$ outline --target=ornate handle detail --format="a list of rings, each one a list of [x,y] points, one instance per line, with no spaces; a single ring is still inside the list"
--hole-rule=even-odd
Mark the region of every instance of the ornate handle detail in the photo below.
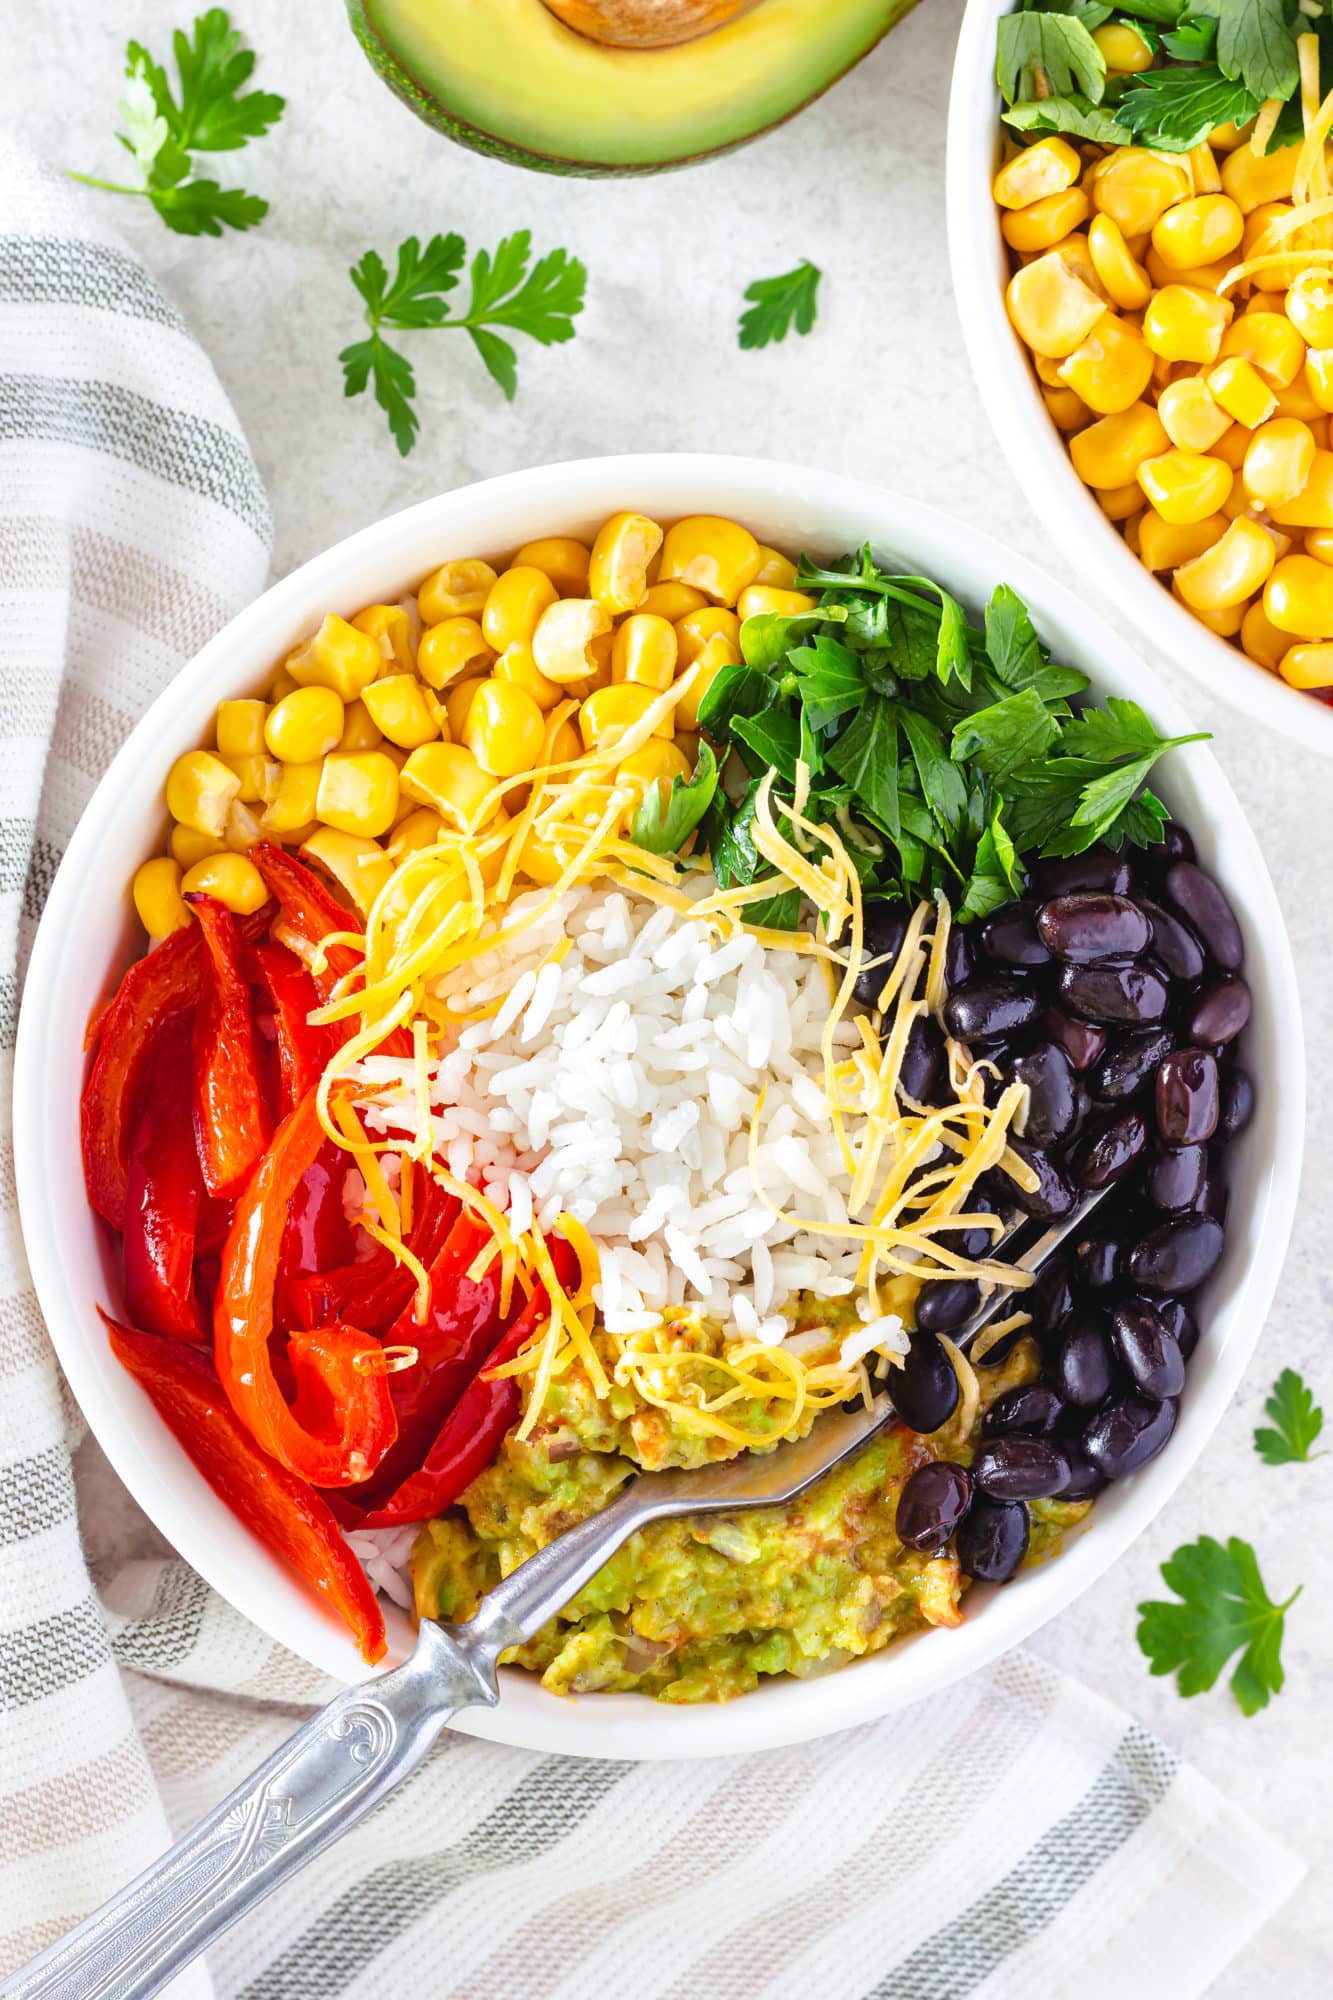
[[[147,2000],[255,1903],[363,1817],[416,1768],[451,1715],[464,1706],[497,1701],[491,1659],[471,1656],[443,1626],[425,1622],[412,1657],[383,1678],[349,1689],[320,1711],[172,1850],[76,1929],[0,1987],[0,2000]]]

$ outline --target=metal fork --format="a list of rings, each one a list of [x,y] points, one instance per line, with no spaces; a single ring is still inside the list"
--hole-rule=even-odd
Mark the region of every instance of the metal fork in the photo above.
[[[472,1622],[459,1627],[423,1620],[415,1650],[400,1667],[341,1693],[300,1729],[170,1851],[66,1936],[0,1986],[0,2000],[147,2000],[250,1909],[373,1810],[417,1768],[451,1717],[467,1707],[496,1705],[498,1656],[530,1638],[572,1599],[635,1530],[664,1517],[738,1512],[790,1502],[883,1431],[894,1415],[889,1395],[880,1392],[870,1405],[824,1413],[803,1440],[701,1469],[642,1473],[630,1480],[610,1504],[535,1554],[487,1595]],[[1034,1273],[1101,1198],[1099,1193],[1047,1230],[1012,1265]],[[962,1347],[1016,1294],[1003,1285],[952,1338]]]

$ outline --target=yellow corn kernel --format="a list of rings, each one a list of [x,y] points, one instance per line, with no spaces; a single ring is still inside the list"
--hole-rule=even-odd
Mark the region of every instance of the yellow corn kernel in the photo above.
[[[319,782],[323,766],[321,761],[307,764],[289,764],[282,766],[277,788],[261,817],[261,827],[266,834],[280,838],[288,837],[314,820]]]
[[[1333,272],[1325,268],[1312,268],[1303,271],[1288,289],[1283,304],[1288,318],[1302,340],[1314,349],[1333,348]]]
[[[664,810],[675,778],[687,781],[692,774],[692,765],[675,743],[654,737],[617,766],[617,778],[634,781],[639,799],[654,782],[659,786],[662,805]]]
[[[263,838],[259,820],[256,816],[252,805],[244,803],[238,799],[230,807],[223,837],[223,845],[232,852],[246,853]],[[275,770],[280,771],[282,766],[274,766]]]
[[[387,853],[396,865],[409,853],[415,853],[437,844],[444,829],[444,822],[433,808],[415,806],[407,799],[409,810],[395,825],[385,845]]]
[[[757,575],[760,561],[758,542],[745,527],[720,517],[701,515],[681,519],[667,531],[662,548],[661,579],[688,583],[703,591],[715,603],[732,607]]]
[[[797,567],[786,555],[767,545],[759,544],[760,567],[753,580],[754,584],[779,589],[793,589],[796,583]],[[687,605],[684,609],[695,608]],[[684,615],[682,611],[675,615]]]
[[[1322,411],[1328,412],[1333,411],[1333,348],[1316,349],[1312,348],[1307,352],[1304,376],[1304,383],[1312,398]]]
[[[367,916],[376,897],[393,875],[395,864],[389,853],[374,840],[330,827],[319,827],[301,846],[301,854],[321,867],[347,894],[362,917]]]
[[[1162,214],[1151,230],[1153,248],[1166,266],[1175,271],[1197,268],[1230,256],[1240,246],[1244,232],[1244,216],[1235,201],[1225,194],[1202,194],[1179,201]]]
[[[588,576],[588,596],[608,614],[617,616],[640,607],[648,587],[648,568],[663,547],[663,530],[642,514],[626,511],[611,516],[600,529],[592,546]]]
[[[1232,488],[1234,474],[1221,460],[1198,453],[1173,449],[1142,462],[1137,469],[1137,478],[1150,504],[1167,521],[1177,525],[1198,522],[1222,508]]]
[[[324,758],[316,798],[315,817],[327,826],[373,839],[388,831],[395,819],[399,798],[399,769],[389,754],[381,749],[357,753],[334,753]]]
[[[1202,555],[1222,538],[1228,527],[1227,518],[1219,512],[1197,522],[1180,524],[1170,523],[1150,508],[1145,515],[1139,530],[1139,554],[1146,567],[1155,572],[1172,571]]]
[[[274,678],[267,692],[267,702],[273,704],[295,690],[298,683],[284,667]]]
[[[461,742],[465,733],[468,714],[477,689],[484,684],[484,677],[469,677],[450,686],[445,702],[447,719],[452,737],[456,742]]]
[[[1209,447],[1210,455],[1220,458],[1235,471],[1239,471],[1243,464],[1251,433],[1243,424],[1232,422],[1214,447]]]
[[[678,636],[676,630],[665,618],[649,613],[635,613],[624,619],[615,631],[612,652],[612,683],[632,683],[660,692],[669,687],[675,674],[678,654]]]
[[[518,687],[531,696],[543,714],[555,707],[565,695],[566,690],[543,674],[537,667],[529,644],[511,644],[496,661],[493,670],[495,679]]]
[[[1127,23],[1106,22],[1093,31],[1093,39],[1103,56],[1108,70],[1133,73],[1149,68],[1153,61],[1153,52],[1136,29]]]
[[[1034,370],[1042,383],[1053,388],[1060,388],[1064,386],[1060,375],[1061,361],[1033,353],[1032,359]]]
[[[1278,664],[1278,672],[1291,686],[1306,690],[1333,687],[1333,644],[1294,645],[1284,653]]]
[[[542,764],[557,766],[573,763],[584,755],[582,740],[575,718],[568,718],[560,723],[543,747]]]
[[[219,703],[216,720],[217,751],[224,756],[246,757],[262,754],[264,747],[264,725],[268,712],[267,703],[257,699],[225,700]]]
[[[1240,631],[1247,606],[1240,604],[1215,610],[1198,610],[1187,605],[1177,585],[1172,581],[1172,596],[1188,610],[1195,619],[1219,637],[1229,639],[1236,636]]]
[[[384,662],[378,641],[339,616],[328,614],[311,640],[287,657],[286,668],[300,687],[321,687],[334,691],[344,702],[355,698],[377,677]]]
[[[573,537],[543,537],[525,544],[514,555],[511,567],[531,567],[544,572],[561,596],[582,596],[587,594],[591,550],[583,543]]]
[[[205,856],[222,851],[226,844],[224,835],[215,836],[178,823],[173,823],[168,842],[171,854],[182,869],[187,869]]]
[[[240,796],[241,781],[227,764],[210,752],[197,750],[184,753],[172,766],[166,782],[166,805],[173,818],[201,833],[221,837],[231,803]]]
[[[1107,157],[1093,185],[1093,205],[1098,211],[1109,214],[1127,238],[1150,232],[1168,207],[1191,195],[1192,179],[1184,159],[1167,160],[1142,148],[1125,148]]]
[[[1098,415],[1114,414],[1127,408],[1141,398],[1152,375],[1153,357],[1138,329],[1105,312],[1084,341],[1060,366],[1061,379]]]
[[[140,921],[150,938],[161,939],[186,926],[191,920],[191,913],[181,896],[182,869],[178,861],[168,856],[160,856],[143,863],[136,871],[132,883],[132,897]]]
[[[644,716],[657,696],[653,689],[628,683],[598,689],[583,702],[578,715],[578,723],[585,750],[609,749]]]
[[[1180,284],[1169,284],[1153,295],[1143,317],[1143,340],[1152,352],[1173,362],[1211,362],[1219,355],[1223,337],[1233,317],[1234,308],[1229,300]]]
[[[1224,336],[1220,351],[1221,357],[1244,356],[1273,389],[1285,389],[1297,379],[1305,360],[1305,344],[1291,322],[1280,314],[1247,311],[1232,323]]]
[[[482,632],[488,644],[498,653],[513,644],[529,645],[542,612],[559,597],[556,588],[544,571],[534,566],[516,565],[500,575],[488,594],[481,620]]]
[[[1240,126],[1233,121],[1225,121],[1211,130],[1208,137],[1208,142],[1213,152],[1230,152],[1240,145],[1247,143],[1255,121],[1251,120]]]
[[[1216,402],[1204,381],[1196,376],[1187,376],[1174,381],[1161,391],[1157,404],[1158,414],[1173,445],[1179,448],[1209,452],[1230,427],[1231,420]]]
[[[675,706],[674,717],[677,732],[695,730],[698,726],[699,707],[708,689],[725,666],[735,663],[739,655],[725,634],[718,632],[708,639],[694,658],[699,671],[691,685]]]
[[[1082,166],[1079,154],[1065,139],[1053,136],[1039,141],[1019,152],[996,173],[992,185],[993,198],[1000,207],[1009,210],[1022,209],[1037,201],[1069,188],[1078,180]]]
[[[1280,631],[1270,623],[1259,599],[1245,611],[1239,636],[1242,649],[1248,657],[1270,671],[1277,672],[1282,657],[1290,647],[1290,635]]]
[[[1207,143],[1202,143],[1190,150],[1188,155],[1195,196],[1220,193],[1222,184],[1214,155]]]
[[[492,665],[494,656],[476,619],[466,616],[457,616],[428,627],[423,633],[417,649],[417,670],[422,680],[434,690],[443,690],[464,673],[478,675]]]
[[[1285,201],[1263,203],[1247,215],[1240,259],[1247,262],[1261,256],[1272,256],[1280,249],[1295,252],[1307,235],[1303,228],[1278,239],[1272,234],[1270,225],[1293,214],[1292,203]],[[1257,286],[1284,290],[1294,282],[1304,267],[1302,258],[1295,254],[1288,258],[1269,264],[1249,282]]]
[[[372,723],[391,744],[408,751],[436,739],[441,733],[438,717],[439,706],[430,693],[413,674],[397,674],[384,677],[366,689],[362,700]]]
[[[597,672],[599,663],[591,648],[597,639],[610,634],[611,618],[606,606],[592,598],[566,598],[549,605],[538,621],[531,644],[532,655],[537,668],[546,678],[563,686],[582,681]],[[595,547],[593,575],[597,568]],[[643,517],[614,517],[637,520]]]
[[[673,582],[658,582],[649,588],[639,608],[642,613],[664,617],[673,624],[690,612],[705,608],[709,601],[705,594],[689,585]],[[794,580],[795,570],[793,565],[787,564]],[[785,563],[786,558],[775,558]]]
[[[743,622],[747,617],[769,614],[784,616],[798,615],[815,609],[816,601],[812,596],[795,590],[752,583],[739,596],[736,608],[738,618]]]
[[[1304,553],[1284,556],[1275,564],[1265,587],[1263,603],[1265,614],[1273,626],[1300,639],[1324,640],[1333,638],[1333,568]]]
[[[1233,259],[1222,259],[1212,264],[1178,269],[1167,264],[1150,244],[1144,256],[1145,268],[1154,287],[1160,289],[1172,284],[1183,284],[1214,295],[1231,268]]]
[[[1052,250],[1013,274],[1005,294],[1008,315],[1020,336],[1035,353],[1054,359],[1065,359],[1086,339],[1104,311],[1104,303],[1059,251]]]
[[[676,624],[679,664],[682,670],[691,665],[714,637],[724,639],[728,648],[726,659],[738,662],[742,657],[740,647],[740,621],[737,614],[723,607],[709,607],[701,611],[688,614]]]
[[[1084,483],[1098,489],[1120,487],[1136,477],[1141,463],[1168,450],[1170,441],[1155,410],[1141,401],[1120,412],[1101,419],[1070,439],[1070,454],[1076,470]]]
[[[1242,482],[1251,499],[1265,506],[1277,506],[1293,499],[1304,489],[1313,468],[1316,447],[1314,438],[1308,426],[1293,418],[1276,418],[1261,425],[1253,432],[1242,469]]]
[[[1039,253],[1053,248],[1086,221],[1090,212],[1089,196],[1080,188],[1072,187],[1047,196],[1020,210],[1004,214],[1001,220],[1001,232],[1009,247],[1020,253]]]
[[[381,659],[381,672],[410,672],[413,665],[412,623],[405,608],[399,604],[374,604],[355,614],[351,622],[357,629],[371,637],[379,647]]]
[[[223,852],[201,859],[183,875],[180,886],[181,895],[206,894],[237,915],[250,914],[262,908],[269,899],[269,890],[258,868],[242,853]]]
[[[1206,379],[1208,388],[1220,406],[1239,423],[1252,430],[1273,415],[1277,408],[1277,399],[1273,391],[1245,357],[1234,356],[1221,361],[1211,369]]]
[[[1228,521],[1250,516],[1252,508],[1252,504],[1240,479],[1234,479],[1231,490],[1221,505],[1220,511]]]
[[[1333,529],[1325,528],[1314,528],[1305,532],[1302,539],[1305,552],[1333,566]]]
[[[419,804],[432,807],[448,825],[469,832],[476,832],[483,823],[481,815],[487,801],[495,797],[495,780],[483,771],[470,750],[461,744],[432,744],[412,752],[404,765],[400,780],[404,793]]]
[[[479,618],[497,575],[489,563],[476,559],[462,559],[444,563],[425,579],[418,590],[418,605],[423,622],[429,627],[458,616]]]
[[[1263,155],[1256,155],[1247,144],[1231,152],[1221,167],[1221,178],[1224,191],[1247,217],[1261,205],[1287,199],[1291,196],[1295,171],[1300,151],[1300,144],[1293,144]]]
[[[1152,511],[1144,507],[1121,523],[1121,533],[1127,546],[1137,556],[1139,552],[1139,537],[1142,522]]]
[[[1101,300],[1104,306],[1109,306],[1111,302],[1104,291],[1092,261],[1087,234],[1075,232],[1058,244],[1050,254],[1057,255],[1082,283]]]
[[[1114,305],[1125,311],[1142,311],[1150,302],[1152,287],[1146,270],[1131,253],[1119,226],[1108,214],[1098,213],[1090,221],[1087,232],[1090,257],[1097,277]]]
[[[1143,507],[1143,494],[1136,482],[1130,482],[1123,486],[1098,490],[1095,495],[1098,504],[1109,519],[1115,522],[1126,521]]]
[[[1270,519],[1278,527],[1316,528],[1333,528],[1333,451],[1316,448],[1309,476],[1300,493],[1291,500],[1271,508]]]
[[[542,711],[531,694],[511,682],[492,680],[482,683],[471,703],[463,739],[481,769],[492,777],[507,778],[532,769],[539,759],[545,732]]]
[[[1175,571],[1175,582],[1184,601],[1195,611],[1218,611],[1246,602],[1262,587],[1277,560],[1274,544],[1262,526],[1248,518],[1236,518],[1212,547]]]
[[[1300,376],[1288,386],[1276,390],[1276,414],[1283,417],[1290,417],[1312,424],[1322,413],[1321,406],[1312,392],[1307,374],[1303,368]]]
[[[240,789],[237,795],[237,802],[248,804],[267,801],[272,795],[278,781],[280,766],[265,755],[225,755],[222,759],[240,780]]]
[[[1042,388],[1042,399],[1057,428],[1066,433],[1079,430],[1087,423],[1092,414],[1081,398],[1071,390],[1063,388]]]
[[[345,713],[344,703],[332,689],[325,685],[308,685],[297,689],[273,707],[265,723],[265,741],[270,754],[284,763],[307,763],[320,758],[336,747],[343,732]]]
[[[375,748],[382,739],[382,733],[372,718],[363,700],[359,698],[345,706],[343,732],[336,747],[342,751],[357,751]]]

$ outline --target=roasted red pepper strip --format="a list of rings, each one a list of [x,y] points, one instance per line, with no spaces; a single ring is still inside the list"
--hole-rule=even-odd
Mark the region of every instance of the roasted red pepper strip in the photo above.
[[[123,1227],[126,1213],[128,1149],[141,1088],[162,1024],[193,1008],[199,995],[203,954],[196,925],[175,933],[128,969],[112,1002],[102,1013],[97,1050],[82,1096],[81,1119],[85,1178],[89,1200],[94,1209],[118,1229]]]
[[[338,1045],[338,1038],[326,1027],[312,1026],[307,1016],[320,1005],[320,996],[307,969],[289,950],[272,940],[251,947],[246,956],[246,968],[271,1007],[278,1061],[282,1116],[287,1115],[316,1083]]]
[[[161,1031],[143,1104],[136,1120],[128,1158],[128,1182],[123,1241],[123,1276],[127,1307],[136,1322],[152,1333],[203,1343],[210,1337],[194,1288],[194,1260],[204,1191],[191,1118],[193,1068],[189,1024],[183,1016]]]
[[[408,1308],[416,1287],[410,1272],[378,1243],[369,1254],[356,1262],[292,1279],[288,1287],[296,1323],[308,1327],[336,1319],[348,1319],[368,1330],[380,1333]],[[415,1256],[429,1269],[439,1253],[456,1216],[459,1203],[444,1192],[432,1178],[418,1169],[418,1180],[425,1178],[425,1188],[417,1187],[414,1220],[406,1241]]]
[[[364,1364],[379,1353],[374,1337],[342,1322],[292,1334],[287,1351],[297,1392],[291,1406],[283,1397],[270,1360],[269,1345],[288,1210],[300,1183],[326,1142],[313,1089],[280,1127],[238,1201],[235,1220],[225,1246],[214,1309],[214,1355],[219,1378],[234,1410],[263,1449],[313,1485],[330,1487],[356,1484],[370,1477],[395,1439],[397,1426],[386,1376]]]
[[[348,1547],[329,1506],[302,1481],[265,1455],[231,1409],[206,1361],[190,1349],[168,1344],[115,1322],[104,1314],[114,1354],[144,1389],[168,1428],[222,1501],[289,1569],[294,1570],[350,1629],[362,1658],[374,1665],[387,1649],[381,1608],[361,1566]]]
[[[250,989],[244,973],[241,942],[231,912],[208,895],[190,896],[204,945],[205,965],[194,1029],[195,1092],[194,1099],[195,1136],[205,1187],[212,1196],[229,1197],[238,1194],[267,1145],[270,1121],[261,1078]]]
[[[251,848],[250,855],[281,908],[282,919],[291,932],[312,946],[320,946],[330,934],[358,930],[360,921],[352,911],[339,904],[313,872],[289,852],[268,841]],[[358,969],[363,963],[360,953],[345,944],[328,945],[322,970],[311,969],[311,976],[323,1002],[332,999],[335,983],[347,973]],[[407,1030],[399,1027],[386,1037],[377,1052],[394,1055],[411,1055],[414,1046]],[[345,1020],[331,1028],[340,1043],[351,1033],[354,1023]]]
[[[293,1280],[299,1274],[316,1273],[340,1266],[353,1255],[353,1230],[343,1210],[342,1185],[348,1156],[330,1140],[326,1142],[297,1187],[290,1206],[280,1254],[276,1312],[278,1325],[286,1329],[297,1323],[290,1297]],[[315,1324],[348,1317],[343,1311],[323,1315]]]
[[[512,1359],[543,1322],[549,1311],[546,1290],[538,1285],[521,1314],[488,1353],[444,1423],[418,1471],[360,1522],[363,1527],[388,1527],[431,1518],[449,1507],[494,1457],[506,1432],[517,1419],[522,1401],[513,1378],[487,1379],[488,1372]],[[554,1267],[562,1285],[572,1283],[578,1272],[578,1258],[562,1239],[552,1239],[550,1246]]]

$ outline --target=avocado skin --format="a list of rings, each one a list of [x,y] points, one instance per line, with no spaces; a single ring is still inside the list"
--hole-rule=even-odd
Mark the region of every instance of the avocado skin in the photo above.
[[[844,78],[919,1],[901,0],[879,34],[822,86],[781,117],[723,144],[659,162],[603,163],[564,158],[527,148],[473,125],[446,106],[408,72],[399,56],[384,42],[370,17],[368,0],[344,0],[352,28],[374,72],[418,117],[440,134],[478,154],[512,165],[559,176],[592,179],[626,178],[673,171],[732,153],[788,122]]]

